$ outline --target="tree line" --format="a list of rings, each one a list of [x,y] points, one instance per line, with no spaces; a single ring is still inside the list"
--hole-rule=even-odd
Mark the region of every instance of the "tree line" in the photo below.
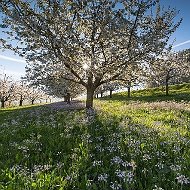
[[[102,85],[96,89],[95,93],[95,97],[99,97],[98,96],[99,93],[101,98],[106,91],[109,91],[109,97],[112,98],[112,92],[116,90],[119,90],[125,88],[127,91],[127,97],[129,98],[131,95],[131,88],[135,87],[138,88],[150,88],[163,86],[165,90],[165,96],[169,95],[169,85],[179,84],[184,83],[189,83],[190,81],[190,49],[185,49],[181,51],[177,52],[172,51],[171,49],[167,49],[167,51],[163,51],[161,55],[154,60],[151,64],[147,64],[140,68],[128,68],[128,73],[125,73],[125,74],[122,78],[106,84]]]
[[[11,103],[16,101],[19,106],[23,106],[23,103],[28,104],[32,104],[32,106],[35,102],[36,101],[40,101],[45,100],[46,102],[50,102],[52,98],[53,97],[49,96],[41,90],[37,88],[34,88],[32,87],[23,80],[17,81],[12,80],[11,77],[4,73],[0,73],[0,98],[1,108],[4,108],[7,104],[7,106],[11,106]]]

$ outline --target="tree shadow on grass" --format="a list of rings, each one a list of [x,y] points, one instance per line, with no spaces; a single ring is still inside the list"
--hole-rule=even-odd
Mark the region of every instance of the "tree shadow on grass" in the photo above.
[[[133,123],[128,116],[127,120],[113,117],[111,117],[107,114],[103,116],[96,116],[95,120],[88,128],[88,132],[91,142],[88,146],[88,152],[93,155],[92,159],[95,167],[91,167],[91,175],[87,174],[95,182],[97,189],[102,189],[102,184],[98,177],[100,174],[104,173],[108,174],[107,184],[111,184],[111,180],[121,184],[123,189],[137,189],[148,190],[153,189],[155,184],[156,184],[165,189],[170,189],[171,187],[177,190],[180,190],[180,184],[178,187],[174,174],[170,166],[175,165],[174,160],[179,159],[181,154],[186,155],[188,151],[187,146],[180,140],[180,136],[173,136],[171,134],[161,135],[161,129],[151,128],[144,125]],[[118,171],[124,171],[125,174],[131,174],[130,183],[123,182],[130,179],[125,178],[125,180],[118,176]],[[173,153],[174,145],[182,148],[180,151]],[[183,170],[184,174],[188,175],[188,170]],[[104,189],[110,189],[110,186],[105,185]],[[184,185],[184,189],[188,189],[188,187]],[[97,173],[97,168],[101,172]],[[81,177],[85,174],[81,173]]]
[[[4,122],[4,120],[8,117],[12,118],[16,117],[20,115],[26,114],[26,115],[31,113],[32,112],[39,111],[39,115],[43,110],[56,111],[73,111],[77,110],[79,111],[84,109],[85,107],[85,106],[84,102],[80,101],[79,101],[73,100],[75,101],[71,101],[71,104],[67,104],[66,102],[55,102],[46,104],[42,104],[30,105],[19,107],[13,107],[0,109],[0,124]]]
[[[28,106],[16,107],[4,108],[0,109],[0,124],[8,117],[14,118],[15,116],[19,116],[19,114],[24,114],[22,113],[30,112],[37,109],[41,108],[44,105],[28,105],[30,106],[26,105]]]

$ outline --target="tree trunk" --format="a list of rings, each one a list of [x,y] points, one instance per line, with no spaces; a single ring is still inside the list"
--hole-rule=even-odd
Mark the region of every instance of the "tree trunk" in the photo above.
[[[34,100],[32,100],[32,105],[34,105]]]
[[[110,98],[112,98],[112,90],[110,90]]]
[[[20,98],[19,105],[20,106],[22,106],[23,102],[22,98],[21,100]]]
[[[23,101],[22,97],[23,98],[22,94],[20,97],[19,106],[22,106]]]
[[[98,92],[96,95],[96,98],[98,98]]]
[[[103,92],[101,90],[101,99],[103,96]]]
[[[1,108],[4,108],[5,106],[5,101],[2,100],[1,103]]]
[[[70,94],[69,92],[67,95],[67,104],[71,104],[71,101],[70,103],[71,99]]]
[[[127,97],[130,98],[131,96],[131,81],[128,81],[127,84]]]
[[[170,95],[169,94],[169,86],[168,81],[169,81],[167,77],[166,80],[166,85],[165,83],[166,87],[165,85],[166,91],[166,96]]]
[[[94,93],[94,89],[90,87],[87,87],[87,95],[86,104],[86,108],[92,108],[93,106],[93,99]]]
[[[130,89],[131,91],[130,86],[128,86],[127,89],[128,94],[128,98],[132,97],[131,96],[131,92]]]

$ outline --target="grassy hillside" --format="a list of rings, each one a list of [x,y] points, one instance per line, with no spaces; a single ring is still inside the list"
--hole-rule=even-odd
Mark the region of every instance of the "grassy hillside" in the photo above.
[[[186,84],[174,85],[170,85],[169,88],[169,96],[165,96],[165,87],[153,88],[146,89],[135,91],[135,90],[131,92],[131,99],[127,98],[127,92],[123,92],[114,94],[112,100],[118,100],[123,101],[127,100],[132,100],[137,101],[135,100],[148,102],[155,101],[172,100],[179,101],[183,100],[186,101],[190,101],[190,83],[184,83]],[[109,97],[105,97],[102,99],[109,99]]]
[[[23,190],[27,189],[36,190],[57,190],[113,190],[171,190],[189,190],[190,184],[190,102],[186,101],[189,99],[189,85],[173,86],[173,91],[170,97],[175,98],[180,94],[182,98],[176,101],[164,99],[165,100],[160,102],[162,95],[161,89],[143,90],[133,93],[134,98],[127,99],[124,93],[115,94],[112,100],[106,98],[95,101],[95,110],[66,111],[59,109],[51,109],[43,106],[31,107],[20,109],[6,109],[0,110],[0,189],[15,190]],[[154,92],[152,101],[149,99]]]

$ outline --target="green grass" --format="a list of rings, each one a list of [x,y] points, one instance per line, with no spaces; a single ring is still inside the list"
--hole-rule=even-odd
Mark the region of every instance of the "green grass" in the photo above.
[[[176,190],[188,190],[190,186],[190,117],[189,86],[187,84],[173,87],[173,98],[181,93],[186,94],[185,98],[176,101],[165,99],[162,102],[159,98],[161,94],[157,94],[160,89],[154,89],[155,94],[152,100],[141,99],[141,96],[152,97],[153,91],[149,90],[147,91],[143,90],[133,93],[134,98],[127,100],[125,92],[113,95],[113,101],[107,98],[101,99],[95,101],[96,112],[83,110],[77,111],[52,110],[42,106],[8,109],[4,109],[0,110],[0,189],[5,190],[70,190],[74,189],[79,190],[110,190],[114,189],[133,190],[167,190],[171,189]]]
[[[131,100],[136,101],[152,102],[153,101],[165,101],[172,100],[180,102],[178,101],[190,101],[190,83],[183,83],[185,84],[175,85],[170,85],[169,88],[169,96],[166,96],[165,93],[165,87],[153,88],[145,89],[131,92],[131,98],[127,98],[127,92],[115,93],[112,98],[112,100],[127,101]],[[110,99],[108,96],[101,99],[107,100]]]

